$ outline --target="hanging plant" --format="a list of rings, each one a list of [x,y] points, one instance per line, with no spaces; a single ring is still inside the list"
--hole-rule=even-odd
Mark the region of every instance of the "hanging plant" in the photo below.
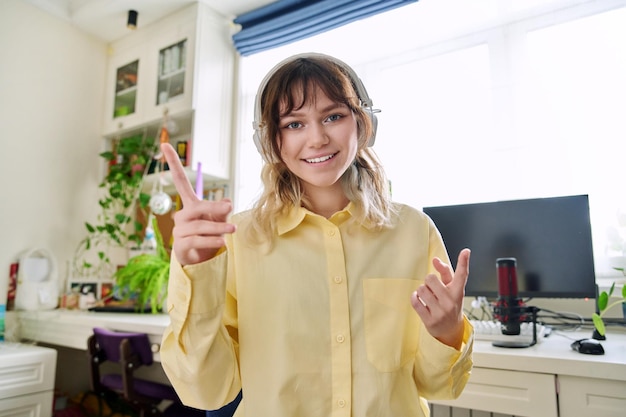
[[[87,276],[110,277],[114,270],[110,257],[110,248],[115,247],[126,247],[129,243],[133,245],[140,245],[142,240],[143,224],[136,220],[133,213],[137,206],[146,213],[149,201],[151,196],[141,192],[142,182],[151,160],[156,151],[157,147],[153,139],[148,139],[145,134],[132,136],[113,141],[112,151],[107,151],[99,154],[108,163],[108,170],[107,174],[99,186],[105,192],[98,202],[101,210],[97,217],[97,221],[93,223],[85,222],[87,235],[79,244],[75,254],[73,268],[75,276],[82,277]]]

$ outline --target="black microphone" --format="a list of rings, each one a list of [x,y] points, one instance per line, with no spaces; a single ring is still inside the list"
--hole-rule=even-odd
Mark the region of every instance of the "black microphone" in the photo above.
[[[516,258],[498,258],[496,261],[498,280],[498,297],[494,311],[495,318],[500,321],[502,333],[506,335],[520,335],[521,309],[523,302],[518,296],[517,274],[516,267]]]

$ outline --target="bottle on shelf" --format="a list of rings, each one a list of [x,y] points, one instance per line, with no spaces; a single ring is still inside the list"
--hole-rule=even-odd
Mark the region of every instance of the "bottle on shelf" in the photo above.
[[[147,227],[146,225],[144,240],[142,246],[142,252],[147,253],[156,253],[156,249],[157,245],[155,234],[152,224],[155,217],[152,213],[150,213],[147,222]]]

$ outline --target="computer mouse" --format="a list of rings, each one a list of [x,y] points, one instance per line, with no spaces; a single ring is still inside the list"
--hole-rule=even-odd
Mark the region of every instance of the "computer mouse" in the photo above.
[[[602,355],[605,353],[603,347],[600,342],[594,339],[580,339],[575,341],[571,344],[571,348],[579,353],[597,355]]]

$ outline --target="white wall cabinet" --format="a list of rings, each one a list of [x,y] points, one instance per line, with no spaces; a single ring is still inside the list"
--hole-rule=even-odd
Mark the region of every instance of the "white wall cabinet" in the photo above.
[[[166,114],[175,123],[176,129],[170,133],[173,145],[178,140],[188,140],[190,152],[187,162],[190,173],[201,163],[203,174],[207,181],[228,180],[230,175],[231,124],[235,52],[230,40],[229,22],[200,2],[183,9],[159,21],[138,30],[111,44],[107,76],[104,122],[104,137],[111,139],[142,132],[156,139]]]

